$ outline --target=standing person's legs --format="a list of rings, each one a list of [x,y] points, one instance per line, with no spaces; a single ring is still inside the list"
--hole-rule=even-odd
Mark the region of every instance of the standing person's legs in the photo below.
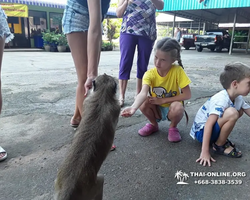
[[[5,37],[1,37],[0,35],[0,113],[1,115],[2,104],[2,100],[1,85],[1,71],[2,61],[4,48],[5,42]],[[0,161],[2,161],[6,159],[7,157],[7,153],[0,145]]]
[[[4,47],[5,43],[7,43],[11,41],[14,37],[15,36],[11,33],[6,19],[7,19],[7,17],[2,9],[0,7],[0,113],[1,115],[2,105],[2,100],[1,83],[1,74],[2,62]],[[7,157],[7,153],[0,145],[0,161],[2,161],[6,159]]]
[[[137,94],[139,94],[141,90],[142,86],[142,79],[144,74],[147,70],[148,69],[148,65],[151,53],[153,48],[154,43],[155,42],[150,39],[141,36],[137,36],[138,38],[138,52],[137,69],[137,85],[136,90],[137,88]]]
[[[123,106],[125,97],[125,93],[127,85],[128,79],[130,78],[130,74],[133,62],[134,55],[136,44],[137,46],[137,40],[136,36],[128,34],[121,34],[120,37],[120,53],[121,55],[119,73],[119,86],[120,98],[119,96],[120,105]]]
[[[1,71],[2,61],[4,48],[5,42],[5,37],[0,37],[0,113],[1,115],[2,105],[2,99],[1,84]]]
[[[84,85],[87,78],[87,63],[88,65],[87,56],[87,32],[75,32],[67,35],[67,37],[69,45],[74,62],[77,74],[78,83],[76,91],[76,100],[75,111],[73,116],[71,120],[71,125],[76,127],[79,123],[81,119],[82,113],[82,107],[84,99],[85,89]]]
[[[72,127],[76,127],[79,125],[82,115],[82,106],[84,99],[85,89],[84,85],[87,78],[87,63],[88,65],[87,56],[87,33],[89,25],[89,16],[88,9],[84,7],[75,0],[69,0],[65,9],[62,21],[63,28],[64,32],[67,36],[67,38],[75,66],[76,70],[78,83],[76,91],[76,102],[74,114],[72,118],[70,123]]]

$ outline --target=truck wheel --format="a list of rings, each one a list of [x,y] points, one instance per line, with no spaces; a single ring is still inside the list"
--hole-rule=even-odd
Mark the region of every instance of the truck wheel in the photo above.
[[[213,47],[209,49],[211,50],[210,51],[214,52],[215,48]]]
[[[198,52],[202,52],[203,48],[202,47],[197,45],[196,48],[196,49]]]
[[[222,50],[222,46],[217,46],[216,48],[216,52],[221,52]]]
[[[189,50],[189,48],[191,47],[187,46],[186,45],[185,50]]]

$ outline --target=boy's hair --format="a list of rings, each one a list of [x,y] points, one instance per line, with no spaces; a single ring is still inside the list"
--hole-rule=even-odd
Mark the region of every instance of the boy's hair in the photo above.
[[[250,68],[246,65],[240,62],[236,62],[234,63],[230,63],[225,66],[224,70],[220,75],[220,81],[224,89],[226,89],[230,88],[231,83],[236,80],[238,82],[239,82],[245,78],[246,78],[250,77]]]
[[[181,53],[181,47],[177,40],[167,37],[166,37],[162,39],[158,41],[157,41],[155,49],[155,51],[158,50],[160,50],[164,52],[171,52],[171,56],[176,60],[177,60],[179,65],[183,68],[184,68],[182,63],[181,58],[180,51]]]

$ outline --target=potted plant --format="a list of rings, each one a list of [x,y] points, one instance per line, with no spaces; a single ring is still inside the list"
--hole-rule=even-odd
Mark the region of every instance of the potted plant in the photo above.
[[[54,32],[51,32],[51,37],[52,35],[50,46],[50,51],[53,52],[58,52],[57,45],[58,47],[58,34]]]
[[[42,32],[43,45],[45,50],[48,51],[50,51],[50,47],[52,42],[52,35],[50,31],[46,31]]]
[[[68,44],[67,40],[66,35],[62,33],[63,34],[57,34],[57,48],[59,52],[65,52]]]

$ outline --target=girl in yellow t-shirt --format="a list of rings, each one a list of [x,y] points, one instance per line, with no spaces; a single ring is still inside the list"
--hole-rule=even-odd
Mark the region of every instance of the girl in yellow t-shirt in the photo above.
[[[146,72],[143,77],[143,84],[141,92],[137,96],[132,106],[126,108],[122,111],[121,115],[125,117],[129,117],[133,115],[139,107],[143,114],[151,121],[138,131],[139,135],[144,136],[148,136],[159,130],[158,126],[158,122],[163,121],[167,119],[171,121],[168,132],[168,140],[171,142],[179,142],[181,138],[177,125],[181,120],[184,114],[184,110],[183,101],[191,98],[191,93],[189,85],[191,82],[183,69],[183,67],[180,54],[181,48],[179,44],[175,39],[169,38],[163,38],[157,42],[155,50],[155,56],[154,61],[155,67]],[[174,64],[177,60],[179,65]],[[148,91],[150,91],[150,96],[148,96]]]

